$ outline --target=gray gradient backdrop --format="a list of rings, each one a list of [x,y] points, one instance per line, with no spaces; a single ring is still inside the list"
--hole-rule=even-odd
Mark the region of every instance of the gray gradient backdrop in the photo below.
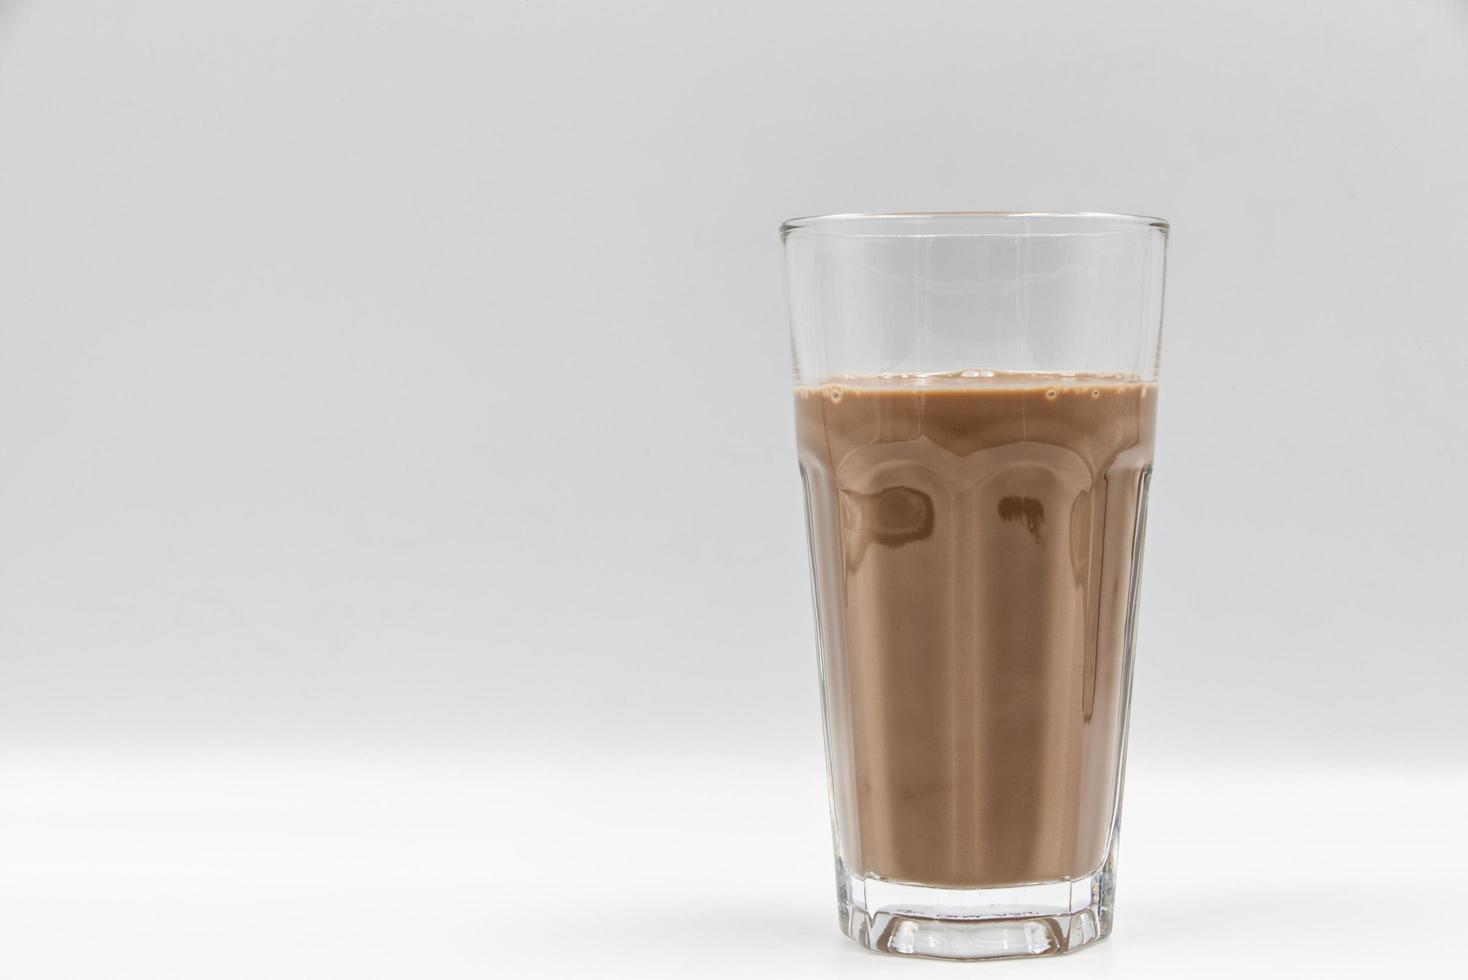
[[[1026,3],[319,2],[201,3],[7,0],[0,15],[0,739],[13,747],[304,744],[519,747],[616,743],[818,748],[814,655],[792,429],[777,222],[796,213],[901,209],[1087,209],[1159,214],[1173,221],[1160,443],[1144,588],[1134,744],[1147,753],[1463,760],[1468,515],[1464,367],[1468,359],[1468,7],[1448,0]]]

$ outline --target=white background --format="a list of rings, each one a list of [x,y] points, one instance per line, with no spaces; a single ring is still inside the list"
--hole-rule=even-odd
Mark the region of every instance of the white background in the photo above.
[[[801,509],[795,473],[777,222],[791,215],[853,210],[1056,209],[1143,212],[1173,221],[1160,442],[1151,515],[1117,931],[1103,946],[1053,963],[984,966],[1002,976],[1458,975],[1468,769],[1466,364],[1468,360],[1468,5],[1450,0],[1177,2],[465,2],[0,0],[0,977],[53,978],[916,975],[944,968],[866,955],[835,932]]]

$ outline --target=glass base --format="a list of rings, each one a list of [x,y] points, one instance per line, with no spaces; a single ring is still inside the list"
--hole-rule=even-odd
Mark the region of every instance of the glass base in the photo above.
[[[1070,952],[1108,937],[1112,927],[1114,864],[1109,860],[1100,870],[1080,878],[992,888],[959,889],[906,884],[852,874],[838,859],[838,912],[842,930],[860,945],[879,952],[944,959],[987,959],[1056,955]]]

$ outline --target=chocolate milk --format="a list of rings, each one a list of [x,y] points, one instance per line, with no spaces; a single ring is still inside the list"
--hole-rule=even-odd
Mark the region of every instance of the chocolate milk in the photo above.
[[[808,503],[834,808],[840,855],[851,874],[946,887],[995,886],[1081,877],[1099,869],[1107,856],[1116,808],[1141,531],[1153,452],[1156,388],[1132,377],[964,371],[950,374],[842,378],[796,392],[799,454]]]

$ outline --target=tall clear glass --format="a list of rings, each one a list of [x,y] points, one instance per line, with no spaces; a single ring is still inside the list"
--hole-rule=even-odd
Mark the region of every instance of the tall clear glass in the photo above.
[[[1153,453],[1167,223],[1153,218],[1104,214],[930,213],[841,215],[791,220],[783,226],[793,347],[798,451],[806,497],[841,927],[858,944],[892,953],[963,959],[1055,954],[1075,950],[1110,934],[1143,527]]]

